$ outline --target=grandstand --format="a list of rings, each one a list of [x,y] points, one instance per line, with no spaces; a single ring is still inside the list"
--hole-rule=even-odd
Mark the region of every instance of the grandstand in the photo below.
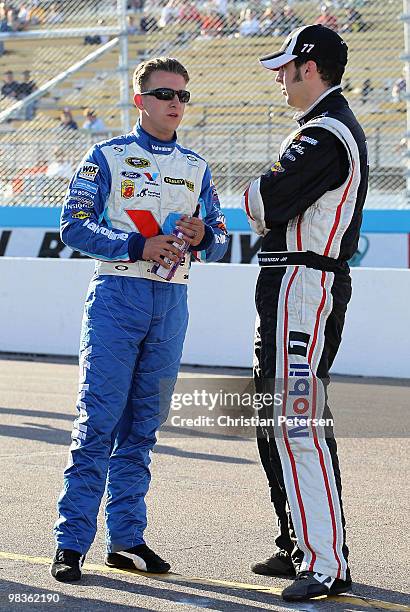
[[[286,107],[274,82],[274,75],[260,68],[257,58],[270,52],[281,44],[283,36],[263,36],[241,37],[236,32],[215,37],[203,36],[197,25],[187,22],[128,35],[128,64],[130,73],[140,59],[162,54],[174,55],[186,65],[191,76],[192,102],[187,109],[180,137],[183,143],[203,153],[210,161],[219,191],[224,194],[239,194],[249,178],[265,170],[292,123],[292,110]],[[68,179],[50,180],[38,173],[35,180],[28,170],[50,162],[63,148],[65,160],[74,165],[93,142],[122,132],[119,98],[119,51],[115,47],[64,80],[37,101],[35,117],[27,121],[22,112],[0,124],[1,159],[0,164],[0,205],[60,205]],[[391,96],[392,84],[403,72],[403,25],[399,19],[402,9],[401,1],[361,0],[358,4],[366,29],[342,34],[350,48],[348,74],[350,86],[346,95],[367,133],[371,163],[371,189],[383,194],[399,196],[405,192],[406,110],[405,101],[393,102]],[[65,14],[53,30],[45,23],[36,26],[36,32],[45,31],[41,40],[11,36],[5,43],[7,53],[0,57],[0,71],[13,70],[17,79],[24,70],[30,70],[35,83],[40,86],[86,57],[95,48],[83,43],[87,24],[94,27],[97,19],[92,2],[85,0]],[[84,109],[91,105],[104,120],[107,130],[102,136],[82,131],[62,131],[58,123],[62,109],[69,107],[76,122],[81,127]],[[292,6],[305,23],[313,22],[318,15],[318,2],[295,1]],[[104,25],[116,23],[111,2],[99,2],[99,14],[105,17]],[[28,179],[17,193],[12,184],[19,173]],[[0,111],[10,108],[14,101],[4,97],[0,102]],[[344,9],[341,1],[334,12],[342,24]],[[160,5],[149,9],[151,16],[159,19]],[[72,33],[62,37],[59,28]],[[365,95],[363,84],[367,81],[368,91]],[[81,28],[81,36],[74,31]]]

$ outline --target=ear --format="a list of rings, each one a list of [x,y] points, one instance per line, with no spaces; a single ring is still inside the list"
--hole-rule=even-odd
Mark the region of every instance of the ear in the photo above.
[[[313,76],[318,74],[316,61],[312,60],[310,60],[305,63],[305,74],[306,78],[312,78]]]
[[[140,110],[142,111],[144,108],[143,102],[143,98],[140,93],[136,93],[133,98],[135,106]]]

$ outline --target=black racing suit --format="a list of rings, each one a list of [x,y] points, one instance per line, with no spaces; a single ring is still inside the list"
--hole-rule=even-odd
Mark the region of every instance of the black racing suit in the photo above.
[[[356,252],[368,182],[367,146],[364,134],[338,86],[326,91],[308,111],[295,117],[300,127],[283,142],[279,158],[266,174],[252,182],[245,193],[245,207],[251,225],[256,232],[263,235],[262,251],[270,253],[267,261],[277,261],[290,252],[294,253],[292,266],[262,268],[256,287],[257,324],[256,328],[254,374],[257,391],[265,391],[283,385],[282,416],[297,415],[331,417],[326,392],[330,369],[340,344],[346,309],[351,296],[349,268],[347,262]],[[321,432],[314,426],[296,429],[286,425],[277,433],[262,427],[258,432],[258,449],[269,483],[272,501],[278,518],[279,532],[276,542],[279,549],[287,551],[301,570],[315,571],[344,580],[348,571],[339,464],[332,426],[327,425]]]

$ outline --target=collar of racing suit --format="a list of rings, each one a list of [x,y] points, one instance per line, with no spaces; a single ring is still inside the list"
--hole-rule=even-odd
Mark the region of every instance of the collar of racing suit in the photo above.
[[[337,94],[341,93],[341,89],[342,89],[340,85],[337,85],[328,89],[318,98],[315,101],[309,108],[304,111],[297,112],[293,117],[301,126],[312,118],[317,115],[319,109],[317,108],[323,100],[329,96],[329,95],[337,93]]]
[[[174,150],[176,145],[177,137],[176,131],[171,140],[167,141],[160,140],[156,138],[143,129],[139,120],[134,128],[133,132],[137,138],[139,145],[143,148],[151,153],[155,154],[170,155]]]

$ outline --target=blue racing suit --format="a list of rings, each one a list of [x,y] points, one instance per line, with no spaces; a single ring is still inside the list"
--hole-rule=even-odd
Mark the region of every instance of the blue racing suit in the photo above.
[[[145,498],[150,482],[150,453],[156,441],[156,432],[167,416],[171,397],[178,372],[188,319],[187,286],[191,254],[187,256],[171,281],[164,281],[151,272],[152,262],[142,260],[145,239],[160,233],[170,233],[181,214],[192,215],[199,202],[206,234],[197,249],[209,261],[216,261],[223,257],[228,245],[225,223],[208,165],[198,154],[177,144],[176,139],[164,142],[152,137],[138,124],[132,133],[95,145],[81,162],[70,184],[61,216],[61,236],[65,244],[97,260],[85,305],[80,344],[80,376],[77,406],[78,416],[74,423],[69,461],[64,473],[64,487],[58,502],[59,517],[54,528],[57,547],[86,553],[95,537],[98,511],[104,491],[107,486],[106,524],[108,552],[117,552],[144,543],[143,534],[147,523]]]

